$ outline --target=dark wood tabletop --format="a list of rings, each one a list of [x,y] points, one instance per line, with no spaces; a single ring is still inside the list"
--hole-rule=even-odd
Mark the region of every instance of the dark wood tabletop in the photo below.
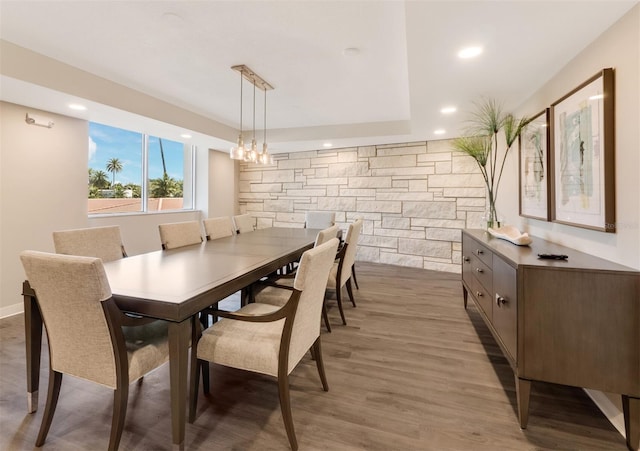
[[[319,230],[302,228],[276,228],[263,229],[170,250],[162,250],[133,256],[104,264],[114,300],[122,310],[168,321],[169,327],[171,406],[173,449],[183,450],[185,445],[185,434],[188,354],[190,341],[198,312],[294,261],[298,260],[306,250],[312,248]],[[27,349],[27,385],[28,407],[30,413],[37,411],[42,333],[42,321],[33,291],[26,280],[23,288],[25,311],[25,329]]]

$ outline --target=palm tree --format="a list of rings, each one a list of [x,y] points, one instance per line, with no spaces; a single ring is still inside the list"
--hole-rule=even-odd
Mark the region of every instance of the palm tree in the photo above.
[[[89,171],[89,183],[97,188],[101,189],[109,187],[109,183],[107,175],[104,171],[91,169]]]
[[[182,186],[181,182],[176,180],[165,173],[162,178],[156,178],[150,180],[150,197],[154,198],[173,197],[182,197]]]
[[[112,173],[112,187],[115,183],[115,174],[123,170],[123,165],[119,159],[117,158],[112,158],[107,162],[106,167],[107,171]]]

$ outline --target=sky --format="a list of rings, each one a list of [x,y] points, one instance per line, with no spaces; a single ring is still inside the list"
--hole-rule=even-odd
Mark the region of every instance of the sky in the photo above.
[[[118,158],[122,164],[123,170],[115,175],[115,181],[125,185],[129,183],[141,185],[142,175],[142,150],[143,134],[92,122],[89,122],[89,143],[88,148],[89,168],[104,171],[111,182],[112,174],[106,170],[107,162],[112,158]],[[162,138],[162,141],[168,175],[177,180],[183,180],[184,176],[183,153],[183,143]],[[149,136],[149,179],[162,177],[163,172],[158,137]]]

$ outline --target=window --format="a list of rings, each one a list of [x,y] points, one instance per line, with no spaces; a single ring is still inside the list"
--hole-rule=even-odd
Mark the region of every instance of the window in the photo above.
[[[101,214],[140,212],[151,212],[189,209],[193,209],[193,148],[183,143],[96,123],[90,121],[89,126],[88,210],[90,215]]]

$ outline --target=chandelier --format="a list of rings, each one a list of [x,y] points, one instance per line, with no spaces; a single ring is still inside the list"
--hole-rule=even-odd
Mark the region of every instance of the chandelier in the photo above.
[[[267,91],[273,89],[273,87],[245,65],[236,65],[231,67],[240,73],[240,130],[237,145],[230,149],[230,159],[241,160],[246,162],[260,164],[273,164],[273,157],[268,152],[268,147],[266,139],[267,127],[266,121],[267,117],[267,106],[266,99]],[[253,134],[250,146],[245,147],[243,133],[243,88],[244,80],[249,81],[253,86]],[[259,152],[257,148],[255,123],[256,109],[255,105],[256,97],[256,87],[264,91],[264,126],[262,151]]]

